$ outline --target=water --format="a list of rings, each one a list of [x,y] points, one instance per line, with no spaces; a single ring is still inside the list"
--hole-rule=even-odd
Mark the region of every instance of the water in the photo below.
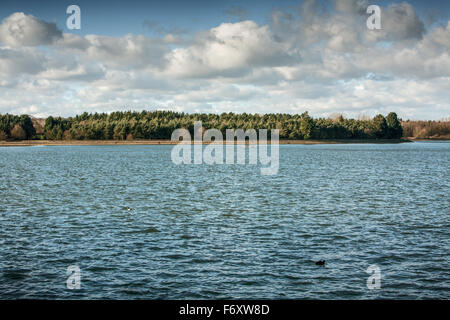
[[[0,298],[34,298],[83,299],[87,298],[126,299],[138,298],[161,299],[264,298],[280,299],[297,298],[339,299],[406,298],[450,298],[450,203],[449,199],[450,143],[410,143],[390,145],[280,145],[280,171],[276,176],[261,176],[257,166],[221,165],[173,165],[170,160],[171,146],[80,146],[0,148]],[[366,269],[375,263],[381,270],[381,290],[368,290]],[[76,264],[81,270],[81,290],[68,290],[66,268]],[[316,266],[314,260],[327,260],[325,267]]]

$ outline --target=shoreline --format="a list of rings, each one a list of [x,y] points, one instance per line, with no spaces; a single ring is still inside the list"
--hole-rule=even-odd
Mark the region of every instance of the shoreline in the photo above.
[[[175,145],[179,143],[178,141],[164,140],[23,140],[19,141],[0,141],[0,147],[17,146],[101,146],[124,145]],[[418,140],[406,139],[334,139],[332,140],[279,140],[279,144],[286,145],[284,144],[303,145],[328,144],[392,144],[412,142]],[[436,141],[434,140],[424,140],[427,141]],[[267,141],[269,145],[271,141]]]

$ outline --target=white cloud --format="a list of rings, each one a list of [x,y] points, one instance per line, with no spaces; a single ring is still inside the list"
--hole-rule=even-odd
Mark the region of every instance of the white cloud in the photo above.
[[[168,53],[166,57],[169,62],[167,72],[170,75],[185,77],[215,77],[219,76],[228,77],[238,77],[242,76],[254,67],[283,65],[292,63],[296,58],[296,52],[290,52],[289,43],[277,42],[273,36],[268,26],[260,26],[252,21],[244,21],[236,23],[225,23],[200,35],[195,39],[193,44],[185,48],[177,48]]]
[[[0,43],[2,43],[13,47],[47,45],[52,43],[62,37],[62,32],[57,27],[55,23],[49,23],[42,20],[38,19],[31,15],[26,15],[21,12],[17,12],[4,19],[0,25]]]
[[[72,68],[71,67],[55,68],[56,69],[49,68],[38,75],[41,78],[51,80],[57,80],[64,81],[68,80],[83,81],[91,81],[103,78],[105,74],[105,70],[99,65],[81,65],[79,64]]]
[[[38,115],[71,115],[85,111],[110,111],[124,109],[159,108],[190,112],[302,112],[306,110],[317,116],[338,112],[353,116],[363,113],[370,115],[395,111],[403,118],[441,118],[450,114],[448,87],[450,83],[450,27],[436,27],[426,30],[411,5],[404,3],[384,7],[382,11],[382,31],[368,30],[365,23],[368,16],[365,12],[366,0],[337,0],[333,10],[314,0],[305,0],[297,12],[274,11],[270,23],[262,25],[250,20],[234,23],[224,23],[190,37],[162,30],[157,37],[130,34],[121,37],[63,34],[54,25],[21,13],[12,14],[0,24],[0,112],[26,112]]]
[[[44,69],[44,65],[46,62],[46,57],[39,53],[35,51],[28,48],[24,48],[20,50],[15,49],[3,48],[0,47],[0,74],[7,78],[14,77],[23,74],[36,74]]]
[[[84,38],[90,43],[84,51],[85,59],[99,61],[112,68],[126,70],[138,68],[155,67],[162,68],[166,63],[163,56],[170,50],[164,40],[150,38],[142,35],[129,35],[119,38],[105,36],[89,35]]]
[[[381,12],[381,22],[382,30],[378,30],[375,32],[366,32],[367,39],[371,41],[390,41],[413,40],[421,39],[425,33],[425,25],[417,15],[414,9],[410,4],[405,2],[397,4],[391,4]]]

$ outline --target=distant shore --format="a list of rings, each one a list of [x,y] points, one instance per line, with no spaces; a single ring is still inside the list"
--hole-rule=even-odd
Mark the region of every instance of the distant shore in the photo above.
[[[19,141],[0,141],[0,147],[13,146],[93,146],[100,145],[98,146],[121,145],[173,145],[178,144],[178,141],[164,140],[23,140]],[[334,139],[332,140],[280,140],[278,144],[301,144],[305,145],[324,144],[386,144],[412,142],[414,140],[406,139]]]

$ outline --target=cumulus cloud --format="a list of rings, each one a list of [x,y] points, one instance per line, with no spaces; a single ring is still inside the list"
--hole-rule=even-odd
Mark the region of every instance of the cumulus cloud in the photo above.
[[[45,57],[41,54],[32,50],[26,48],[21,50],[5,48],[0,48],[0,75],[7,77],[16,77],[23,74],[36,74],[44,69],[44,65],[47,61]]]
[[[334,0],[336,12],[340,13],[353,14],[364,15],[366,12],[367,7],[369,6],[369,2],[366,0]]]
[[[21,13],[16,13],[3,20],[0,26],[0,112],[31,112],[36,115],[60,114],[69,115],[84,111],[109,111],[134,108],[139,109],[152,107],[190,112],[302,112],[306,110],[317,116],[338,112],[353,116],[363,113],[370,115],[395,111],[403,118],[438,118],[450,114],[447,91],[450,83],[450,26],[435,26],[427,30],[411,5],[405,2],[382,7],[382,30],[368,30],[366,26],[368,0],[331,0],[332,7],[325,5],[323,1],[304,0],[297,11],[274,10],[268,24],[259,24],[250,20],[219,24],[213,28],[190,35],[160,28],[158,24],[149,22],[146,28],[152,29],[153,36],[128,34],[120,37],[89,35],[62,34],[55,25]]]
[[[72,50],[75,49],[75,50],[84,51],[88,49],[90,45],[90,41],[85,38],[81,36],[69,33],[67,34],[63,34],[63,37],[58,40],[55,44],[59,47]]]
[[[99,65],[81,65],[79,64],[74,67],[70,66],[59,68],[48,68],[44,71],[39,74],[38,76],[44,79],[65,81],[69,80],[80,81],[85,81],[90,82],[99,79],[103,78],[105,74],[105,70]]]
[[[52,43],[62,37],[62,32],[57,27],[55,23],[49,23],[39,19],[31,15],[26,15],[22,12],[17,12],[4,19],[0,25],[0,43],[2,43],[13,47],[47,45]]]
[[[162,68],[166,63],[164,56],[170,49],[164,41],[147,37],[142,35],[129,35],[119,38],[105,36],[89,35],[84,38],[90,43],[84,53],[87,59],[101,61],[108,66],[119,69],[144,68],[152,66]]]
[[[381,19],[382,23],[382,30],[377,32],[367,33],[376,37],[376,40],[392,41],[416,39],[422,39],[425,32],[425,26],[422,20],[417,15],[414,9],[410,4],[403,2],[404,3],[393,4],[389,5],[386,9],[382,11]]]
[[[169,62],[167,70],[168,74],[176,76],[199,77],[212,77],[216,76],[233,77],[241,76],[248,72],[250,68],[261,66],[273,66],[289,64],[299,58],[296,51],[291,52],[289,44],[277,41],[272,34],[268,26],[260,26],[252,21],[244,21],[236,23],[224,23],[197,37],[192,45],[185,48],[177,48],[171,51],[166,57]]]

